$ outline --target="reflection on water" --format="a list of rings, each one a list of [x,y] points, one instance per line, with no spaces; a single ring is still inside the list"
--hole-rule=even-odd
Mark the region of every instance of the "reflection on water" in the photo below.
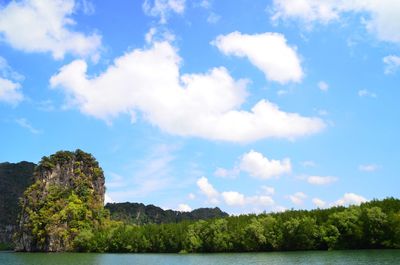
[[[256,265],[286,265],[290,264],[303,265],[357,265],[366,264],[387,265],[400,264],[400,250],[364,250],[360,251],[330,251],[286,252],[261,253],[217,254],[185,254],[181,255],[177,254],[100,254],[68,253],[14,253],[6,252],[0,253],[0,265],[10,265],[82,265],[150,265],[210,265],[208,264],[229,265],[249,264]]]

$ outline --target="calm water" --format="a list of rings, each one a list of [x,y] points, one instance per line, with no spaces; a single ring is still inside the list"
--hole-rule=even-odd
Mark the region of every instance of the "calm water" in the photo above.
[[[342,251],[320,252],[301,252],[257,253],[235,254],[192,254],[183,255],[173,254],[77,254],[73,253],[57,254],[29,253],[0,253],[0,265],[70,265],[74,264],[85,265],[128,265],[132,264],[139,265],[196,265],[200,264],[235,265],[244,264],[261,265],[285,265],[289,264],[304,265],[336,265],[340,264],[353,265],[369,264],[390,265],[400,264],[400,250],[365,250],[361,251]]]

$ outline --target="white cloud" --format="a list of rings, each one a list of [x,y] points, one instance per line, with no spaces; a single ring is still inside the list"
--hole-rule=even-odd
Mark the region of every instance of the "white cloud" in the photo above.
[[[397,22],[400,15],[400,2],[396,0],[355,0],[351,1],[345,0],[331,0],[327,1],[301,0],[294,1],[290,0],[274,0],[272,21],[292,19],[300,20],[309,25],[315,22],[320,22],[324,24],[334,21],[339,21],[344,14],[354,13],[362,15],[366,14],[368,16],[361,18],[361,22],[369,32],[375,35],[379,40],[389,42],[400,43],[400,23]]]
[[[226,55],[232,55],[240,57],[247,57],[251,63],[264,72],[266,79],[278,82],[282,84],[290,82],[300,82],[303,76],[303,71],[300,64],[300,60],[295,47],[289,46],[284,35],[277,33],[266,33],[250,35],[239,33],[241,32],[234,32],[227,35],[221,35],[217,37],[213,44]]]
[[[23,96],[22,92],[20,90],[21,87],[20,84],[7,79],[1,78],[0,76],[0,102],[3,102],[8,103],[12,105],[15,105],[22,101],[24,97]]]
[[[33,134],[40,134],[41,132],[41,131],[33,127],[30,123],[26,118],[18,118],[20,119],[16,119],[15,122],[23,128],[27,129],[29,131]]]
[[[359,169],[360,171],[369,172],[373,172],[377,170],[378,170],[379,166],[375,164],[362,164],[364,165],[359,165]]]
[[[303,204],[304,201],[307,197],[307,195],[302,192],[295,192],[297,193],[288,196],[288,197],[292,202],[293,203],[297,205],[299,205]]]
[[[273,187],[265,186],[261,186],[261,188],[266,195],[273,195],[275,193],[275,189]]]
[[[313,204],[319,208],[324,208],[326,206],[326,202],[318,198],[313,198],[312,200]]]
[[[199,179],[198,179],[196,183],[202,193],[208,198],[209,202],[213,204],[217,204],[218,202],[218,198],[219,194],[217,190],[209,183],[207,178],[203,176]]]
[[[190,200],[194,200],[196,198],[195,194],[191,193],[189,193],[188,197]]]
[[[359,97],[365,97],[376,98],[377,96],[376,94],[365,89],[361,90],[359,90],[358,93]]]
[[[229,191],[227,192],[222,192],[222,194],[221,194],[223,198],[225,203],[230,206],[241,206],[250,205],[254,207],[257,206],[270,206],[274,204],[274,200],[269,196],[264,195],[258,196],[250,196],[248,197],[238,192],[234,191]]]
[[[338,179],[336,177],[328,176],[310,176],[307,178],[307,182],[313,185],[325,185],[330,184],[337,181]]]
[[[242,194],[238,192],[234,191],[227,191],[229,192],[224,192],[223,191],[222,196],[226,204],[230,206],[243,206],[245,203],[245,196]]]
[[[291,172],[291,164],[290,159],[287,158],[282,160],[270,160],[266,157],[265,157],[260,153],[252,150],[249,152],[244,154],[241,159],[240,164],[240,169],[246,172],[252,176],[256,178],[264,179],[268,179],[272,177],[277,177],[283,174],[287,174]]]
[[[224,203],[229,206],[239,207],[250,206],[254,209],[259,209],[256,207],[262,207],[271,206],[275,204],[274,200],[270,196],[266,195],[261,195],[247,196],[239,192],[235,191],[229,191],[219,192],[211,185],[206,177],[202,177],[196,181],[201,193],[205,195],[208,199],[208,203],[215,204],[220,204],[220,197]],[[267,187],[270,189],[269,191],[271,192],[271,188]]]
[[[385,70],[384,69],[385,74],[394,74],[400,66],[400,56],[390,55],[383,58],[383,60],[384,64],[386,65]]]
[[[114,203],[115,201],[106,193],[105,192],[104,203],[105,204],[110,203]]]
[[[345,193],[344,196],[335,202],[334,201],[333,206],[337,206],[354,205],[358,205],[362,203],[367,201],[367,199],[360,195],[359,195],[352,193]]]
[[[4,102],[15,106],[24,99],[23,93],[21,91],[21,86],[19,82],[23,80],[25,76],[23,76],[12,69],[4,58],[0,56],[0,102]]]
[[[60,69],[59,73],[53,76],[50,81],[51,87],[62,88],[67,96],[69,106],[76,106],[84,113],[108,121],[122,113],[141,112],[143,119],[169,133],[182,136],[194,136],[208,139],[238,142],[249,142],[271,137],[292,139],[319,132],[326,126],[322,119],[303,117],[296,113],[288,113],[281,110],[274,104],[265,100],[261,100],[252,107],[250,111],[239,109],[245,100],[247,94],[246,89],[247,80],[234,80],[224,67],[214,68],[203,74],[190,74],[180,75],[179,70],[181,59],[177,54],[175,49],[167,42],[156,42],[153,46],[147,49],[136,49],[118,58],[114,62],[106,71],[91,78],[87,74],[87,63],[82,60],[76,60]]]
[[[320,90],[325,92],[328,91],[329,87],[329,86],[326,82],[322,81],[321,80],[318,84],[318,86]]]
[[[171,12],[172,13],[183,14],[185,9],[185,0],[145,0],[142,7],[146,15],[152,16],[155,17],[160,17],[160,19],[159,23],[163,24],[167,23],[167,20]]]
[[[55,59],[62,59],[66,53],[81,56],[96,55],[101,44],[101,37],[97,34],[86,35],[80,32],[71,30],[71,26],[76,23],[71,17],[75,10],[76,4],[74,0],[24,0],[22,1],[12,1],[7,5],[0,9],[0,33],[1,39],[11,45],[13,48],[27,52],[50,52]]]
[[[192,210],[192,209],[189,205],[185,204],[181,203],[183,204],[179,204],[177,210],[177,211],[184,212],[191,212]]]

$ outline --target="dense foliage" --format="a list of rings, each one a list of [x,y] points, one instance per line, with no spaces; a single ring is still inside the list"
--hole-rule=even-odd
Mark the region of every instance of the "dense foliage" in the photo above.
[[[21,201],[22,211],[19,223],[19,230],[16,236],[16,249],[22,251],[70,251],[74,249],[73,240],[81,231],[101,225],[103,219],[107,219],[107,213],[103,208],[104,192],[104,179],[103,172],[94,158],[90,155],[80,150],[73,152],[61,151],[49,157],[42,158],[34,173],[35,181],[25,192]]]
[[[19,163],[0,163],[0,236],[0,249],[8,249],[12,248],[12,234],[14,233],[17,217],[21,210],[18,203],[19,199],[28,186],[32,184],[33,180],[33,173],[36,165],[33,163],[23,161]]]
[[[91,227],[82,229],[74,241],[74,245],[78,251],[104,252],[224,252],[298,250],[356,249],[365,248],[400,248],[400,200],[391,198],[380,201],[371,201],[360,206],[338,207],[308,211],[298,211],[292,210],[281,213],[276,213],[256,215],[245,215],[205,220],[200,220],[195,222],[185,221],[179,223],[163,224],[132,225],[114,221],[105,221],[103,225],[96,228]]]
[[[105,208],[110,211],[111,218],[112,220],[121,221],[127,224],[134,224],[139,225],[155,223],[155,224],[168,223],[174,223],[184,221],[206,220],[206,219],[227,217],[229,215],[218,208],[202,208],[196,209],[190,212],[183,212],[171,210],[163,210],[162,208],[152,205],[145,205],[141,203],[134,203],[126,202],[124,203],[110,203],[106,204]]]

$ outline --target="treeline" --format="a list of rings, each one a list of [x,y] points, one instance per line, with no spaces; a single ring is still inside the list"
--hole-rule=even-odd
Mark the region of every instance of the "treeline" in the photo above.
[[[224,218],[204,220],[193,222],[187,221],[171,224],[151,224],[139,226],[116,221],[104,220],[103,224],[97,228],[81,230],[74,240],[75,250],[85,252],[174,252],[231,252],[264,251],[308,250],[351,249],[386,248],[400,248],[400,199],[388,198],[380,201],[376,200],[358,206],[342,207],[335,207],[328,209],[320,209],[309,211],[302,211],[292,210],[279,213],[233,216]]]

